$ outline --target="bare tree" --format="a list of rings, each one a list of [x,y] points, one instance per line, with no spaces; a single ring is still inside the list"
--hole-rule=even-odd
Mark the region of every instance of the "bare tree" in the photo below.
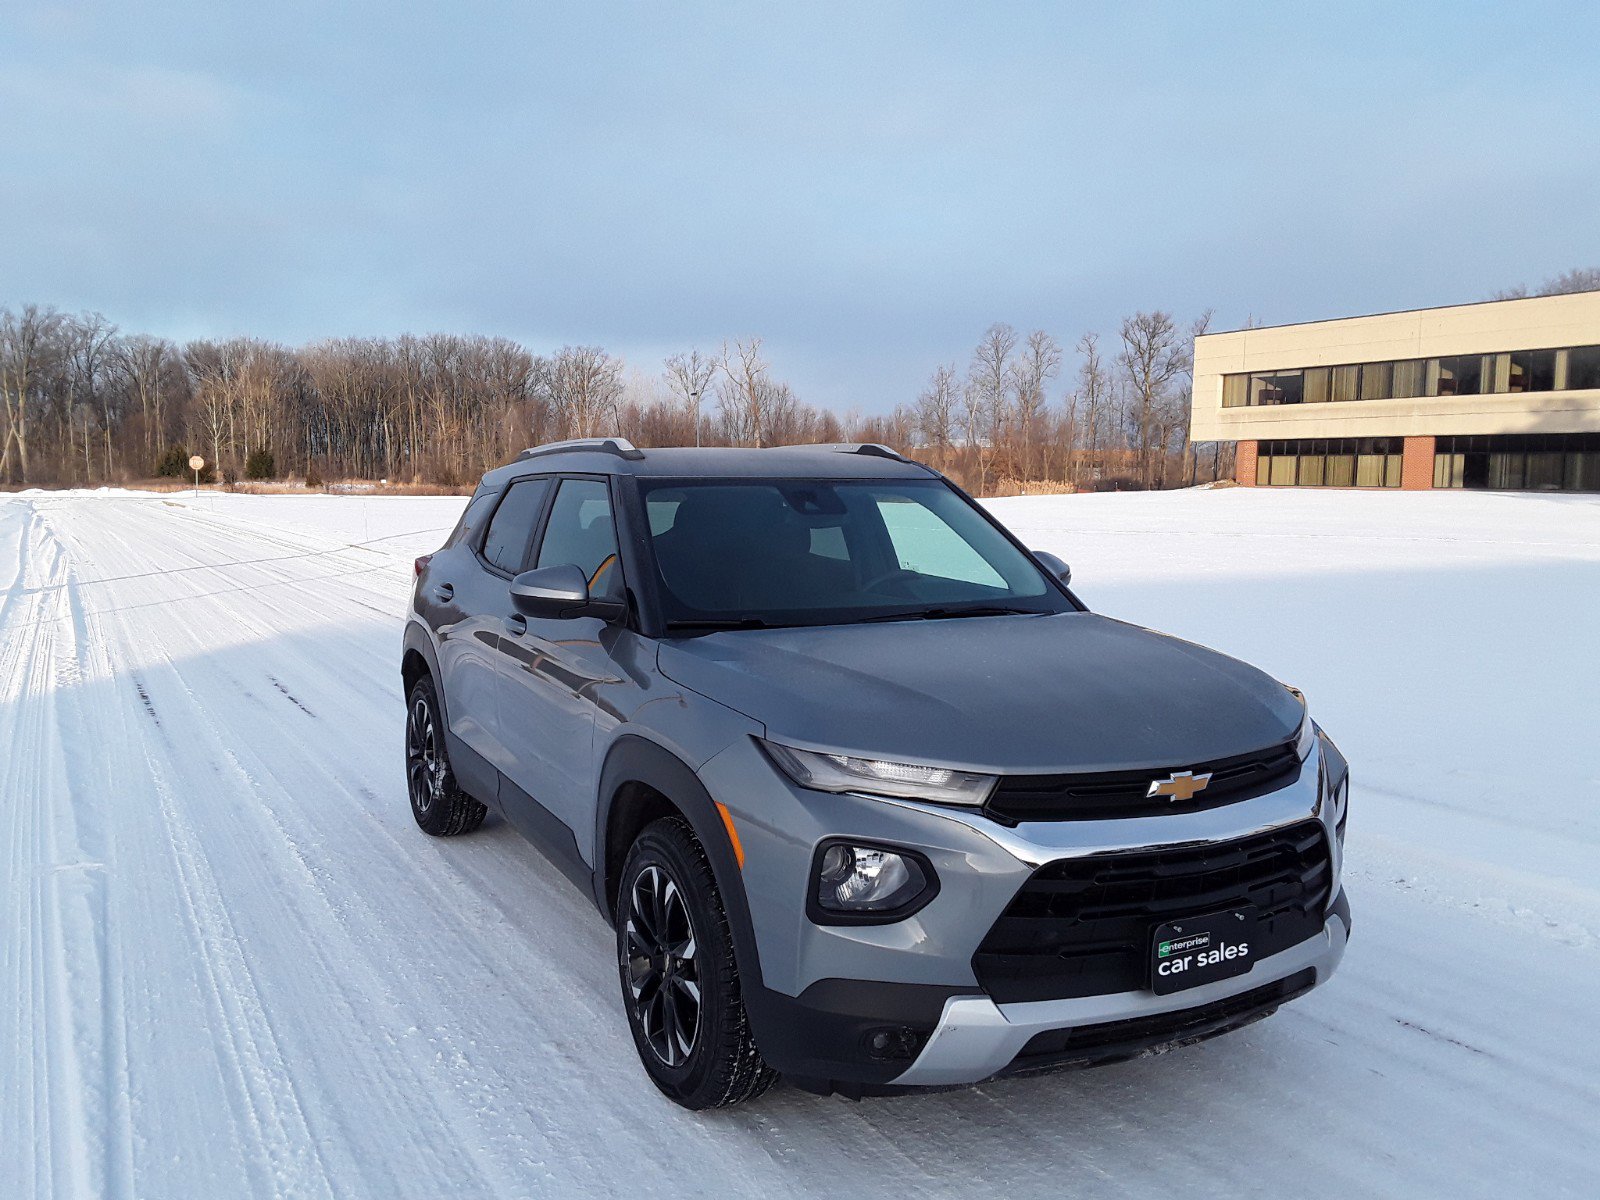
[[[1061,350],[1056,340],[1043,330],[1035,330],[1028,335],[1010,371],[1016,429],[1021,442],[1021,474],[1024,479],[1033,478],[1033,451],[1047,402],[1047,385],[1060,372]]]
[[[82,420],[85,482],[89,482],[92,471],[89,444],[89,421],[98,418],[104,441],[104,478],[111,477],[112,390],[104,386],[111,349],[117,330],[100,313],[87,313],[66,321],[68,406]]]
[[[1012,326],[997,322],[987,330],[974,350],[963,397],[968,431],[968,445],[978,447],[978,481],[981,488],[986,478],[986,452],[991,453],[998,447],[1005,416],[1012,354],[1016,347],[1017,335]]]
[[[230,430],[233,426],[239,373],[248,348],[245,339],[233,339],[225,342],[196,341],[185,346],[183,355],[192,393],[196,403],[189,416],[191,445],[200,444],[207,448],[212,468],[222,474],[226,469],[223,458],[224,446],[231,447]]]
[[[936,464],[941,468],[945,465],[954,437],[962,389],[954,364],[939,366],[917,399],[914,408],[915,426],[924,444],[935,452]]]
[[[0,453],[0,478],[9,477],[13,446],[16,450],[21,484],[30,483],[29,441],[30,409],[36,405],[40,377],[46,369],[53,343],[64,319],[56,310],[29,304],[14,313],[7,309],[0,312],[0,394],[7,423],[4,448]]]
[[[1213,318],[1213,310],[1208,309],[1191,323],[1187,335],[1188,343],[1181,370],[1178,390],[1163,416],[1168,429],[1163,445],[1176,442],[1180,449],[1180,476],[1191,485],[1196,482],[1196,467],[1194,449],[1189,437],[1193,399],[1194,367],[1192,347],[1195,339],[1205,334]]]
[[[165,438],[167,430],[167,403],[174,391],[180,368],[175,346],[164,339],[140,335],[125,340],[118,349],[117,362],[126,379],[128,388],[139,404],[142,449],[147,467],[155,461],[158,444]]]
[[[598,347],[569,347],[561,349],[554,357],[550,379],[551,398],[558,418],[568,436],[581,437],[596,436],[600,431],[602,421],[608,416],[615,419],[618,402],[622,394],[621,361]]]
[[[1531,296],[1551,296],[1600,290],[1600,266],[1570,269],[1548,279],[1531,292],[1528,285],[1522,284],[1499,290],[1490,297],[1495,300],[1517,299]]]
[[[755,337],[724,344],[721,352],[722,384],[719,388],[719,411],[730,440],[737,444],[764,445],[768,412],[777,398],[770,377],[768,365],[761,355],[762,338]]]
[[[682,406],[692,426],[695,446],[701,445],[701,402],[716,376],[719,364],[717,360],[703,354],[697,349],[692,349],[687,353],[674,354],[666,360],[664,373],[667,384]]]
[[[1136,455],[1141,479],[1147,487],[1160,482],[1155,478],[1154,466],[1165,430],[1163,416],[1175,380],[1186,370],[1189,359],[1189,345],[1178,331],[1170,313],[1159,311],[1141,312],[1123,320],[1120,327],[1122,347],[1118,360],[1129,388],[1128,420],[1131,444]]]
[[[1082,425],[1081,440],[1095,470],[1100,466],[1098,459],[1103,447],[1106,419],[1113,400],[1114,381],[1099,349],[1099,335],[1089,331],[1080,337],[1075,349],[1082,356],[1077,375],[1077,410],[1075,415]]]
[[[1545,281],[1539,289],[1538,294],[1545,296],[1568,294],[1600,290],[1600,267],[1572,268]]]

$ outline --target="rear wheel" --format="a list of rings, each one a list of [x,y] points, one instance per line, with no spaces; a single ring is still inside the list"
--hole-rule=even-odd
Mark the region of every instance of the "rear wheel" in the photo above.
[[[486,815],[486,807],[459,788],[450,765],[444,739],[444,726],[435,688],[430,678],[424,677],[413,686],[408,699],[405,739],[406,775],[413,815],[419,827],[433,836],[453,836],[473,831],[481,825]]]
[[[763,1061],[749,1029],[727,920],[712,870],[703,850],[685,821],[675,817],[655,821],[640,834],[626,859],[620,881],[616,924],[622,995],[638,1053],[649,1076],[666,1096],[690,1110],[726,1106],[759,1096],[777,1077]]]

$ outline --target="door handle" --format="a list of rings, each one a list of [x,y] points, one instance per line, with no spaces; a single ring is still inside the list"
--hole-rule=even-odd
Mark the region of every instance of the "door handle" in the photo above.
[[[453,599],[454,591],[453,585],[449,583],[441,583],[434,588],[434,594],[437,599],[448,602]]]
[[[505,617],[504,624],[507,631],[516,636],[520,636],[526,633],[527,627],[527,620],[522,614],[513,614]]]

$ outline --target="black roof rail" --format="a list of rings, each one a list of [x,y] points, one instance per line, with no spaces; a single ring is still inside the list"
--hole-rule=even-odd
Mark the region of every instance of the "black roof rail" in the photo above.
[[[817,443],[815,444],[798,444],[778,447],[774,449],[805,449],[858,454],[885,458],[908,463],[912,461],[886,445],[878,443]]]
[[[518,455],[517,462],[549,454],[579,451],[591,451],[612,454],[627,460],[639,460],[645,457],[644,453],[623,437],[594,437],[564,440],[525,449]]]

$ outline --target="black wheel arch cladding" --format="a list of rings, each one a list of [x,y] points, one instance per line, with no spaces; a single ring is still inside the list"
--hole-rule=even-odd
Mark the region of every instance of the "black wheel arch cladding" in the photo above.
[[[623,845],[614,860],[608,837],[614,806],[628,784],[640,784],[660,794],[683,815],[707,855],[725,909],[741,974],[753,988],[761,983],[760,960],[741,870],[718,809],[695,771],[665,747],[641,737],[629,735],[619,738],[608,753],[601,775],[595,830],[594,898],[609,922],[614,920],[615,875],[628,851]]]

